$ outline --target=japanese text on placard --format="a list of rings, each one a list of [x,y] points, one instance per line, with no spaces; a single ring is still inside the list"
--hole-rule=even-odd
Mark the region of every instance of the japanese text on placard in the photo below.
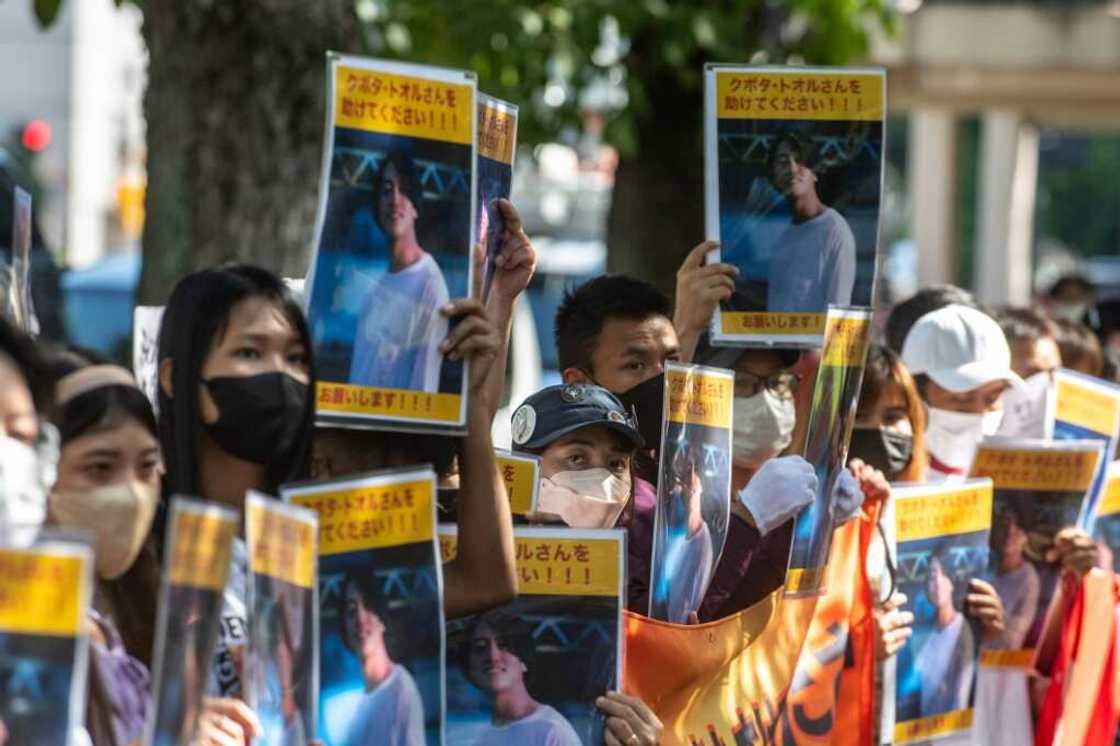
[[[1010,489],[1072,491],[1087,490],[1093,480],[1099,456],[1097,451],[1017,450],[1008,450],[982,447],[977,454],[972,476],[992,478],[996,489]]]
[[[297,494],[292,496],[292,502],[315,511],[319,517],[320,552],[324,555],[374,548],[393,546],[430,540],[434,532],[432,481],[421,479],[388,485],[364,486],[343,490],[334,489],[327,492]]]
[[[700,371],[669,370],[666,378],[668,390],[668,418],[670,422],[688,423],[718,427],[730,427],[733,390],[733,381],[730,377],[710,375]]]
[[[883,118],[884,77],[876,74],[830,73],[779,73],[743,70],[745,71],[717,71],[717,113],[720,118],[807,120],[875,121]]]
[[[342,66],[337,69],[335,115],[337,125],[371,131],[415,136],[463,144],[472,144],[473,97],[472,86]]]

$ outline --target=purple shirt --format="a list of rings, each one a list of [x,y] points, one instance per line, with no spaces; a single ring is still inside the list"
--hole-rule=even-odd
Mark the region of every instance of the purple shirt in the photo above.
[[[793,524],[792,520],[775,529],[765,537],[761,537],[758,530],[732,512],[726,542],[698,614],[700,622],[709,622],[738,613],[763,599],[783,584],[788,563]]]
[[[628,522],[623,526],[627,532],[627,609],[643,615],[648,614],[653,533],[657,502],[656,489],[647,481],[635,476],[633,482],[633,497],[631,509],[624,512],[624,519],[628,515]]]

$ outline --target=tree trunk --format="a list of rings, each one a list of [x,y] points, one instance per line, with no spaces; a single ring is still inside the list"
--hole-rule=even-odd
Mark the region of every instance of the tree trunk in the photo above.
[[[675,287],[675,274],[686,253],[704,239],[702,95],[698,88],[684,88],[677,80],[647,80],[646,90],[651,94],[647,109],[635,115],[637,139],[636,157],[622,157],[617,170],[607,225],[608,265],[611,271],[632,275],[653,283],[672,297]]]
[[[144,263],[138,302],[161,305],[184,272],[232,260],[254,263],[290,277],[305,274],[312,243],[320,174],[325,92],[325,51],[357,49],[361,29],[350,0],[321,0],[296,4],[286,0],[246,0],[213,3],[194,0],[145,0],[143,30],[149,53],[149,80],[145,99],[148,151],[148,183],[143,247]]]

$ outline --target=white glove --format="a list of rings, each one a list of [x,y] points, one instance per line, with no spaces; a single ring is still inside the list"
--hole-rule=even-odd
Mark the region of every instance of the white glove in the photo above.
[[[739,499],[750,513],[760,533],[764,535],[792,518],[803,508],[813,502],[818,488],[818,479],[812,465],[799,455],[770,459],[756,472],[748,484],[738,494]]]
[[[839,474],[834,486],[832,500],[833,526],[837,527],[857,517],[860,513],[865,496],[859,482],[854,476],[849,469],[845,468]]]

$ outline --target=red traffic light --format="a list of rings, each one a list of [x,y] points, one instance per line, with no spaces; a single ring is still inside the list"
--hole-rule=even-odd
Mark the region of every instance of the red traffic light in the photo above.
[[[42,119],[35,119],[28,122],[24,127],[22,134],[22,143],[25,148],[32,152],[40,152],[50,145],[52,137],[52,131],[50,125]]]

